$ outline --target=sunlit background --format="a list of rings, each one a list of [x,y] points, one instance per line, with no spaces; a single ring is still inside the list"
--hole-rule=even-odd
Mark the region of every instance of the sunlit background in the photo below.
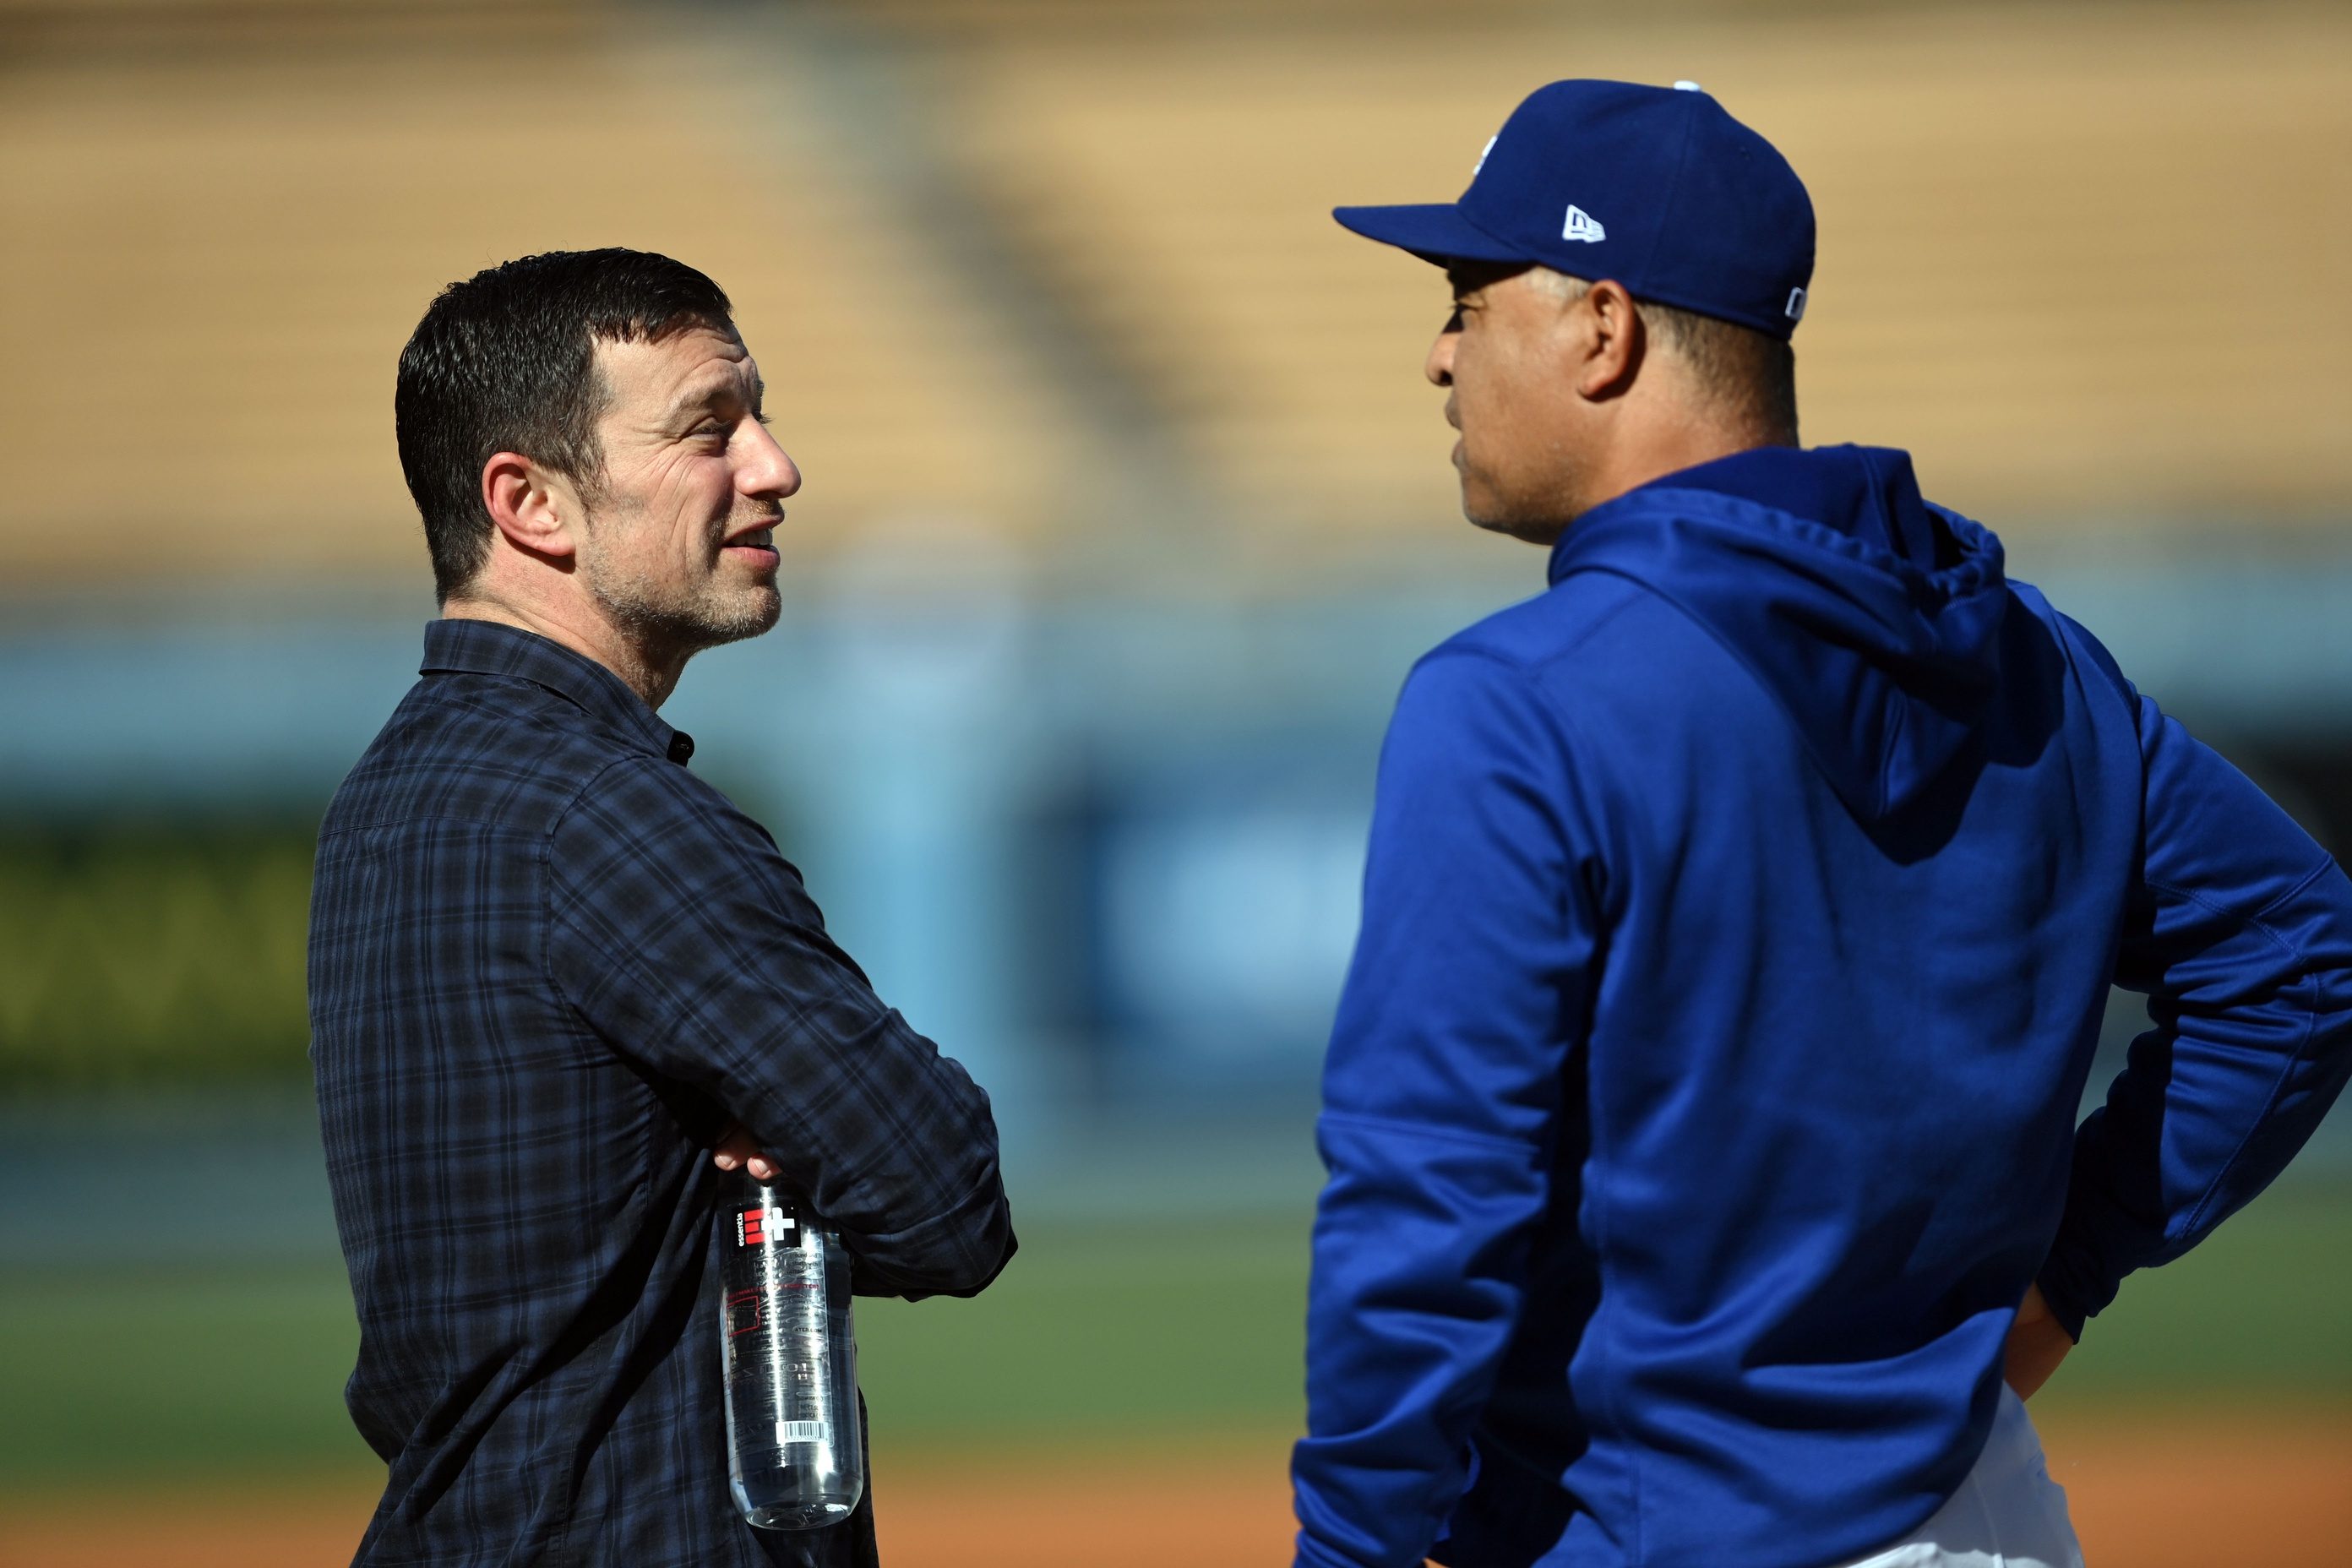
[[[355,1341],[310,1105],[302,975],[310,841],[328,795],[414,676],[430,578],[391,441],[394,358],[439,287],[519,253],[623,243],[688,259],[728,289],[807,488],[790,506],[782,626],[695,662],[666,715],[698,737],[697,767],[767,821],[880,990],[992,1089],[1024,1249],[986,1299],[861,1307],[883,1547],[898,1568],[1285,1561],[1285,1447],[1297,1431],[1315,1067],[1349,945],[1379,729],[1411,658],[1469,619],[1542,588],[1541,556],[1460,522],[1437,396],[1418,369],[1444,303],[1436,272],[1336,228],[1332,204],[1449,198],[1512,103],[1555,77],[1694,78],[1785,151],[1812,188],[1822,236],[1811,310],[1797,340],[1806,438],[1909,446],[1929,494],[1994,526],[2011,562],[2340,853],[2352,831],[2352,18],[2345,5],[1531,4],[1524,0],[818,0],[759,5],[522,0],[0,0],[0,1563],[319,1563],[347,1558],[383,1479],[339,1404]],[[2197,1256],[2130,1285],[2036,1407],[2095,1563],[2341,1564],[2352,1531],[2352,1139],[2340,1110],[2294,1172]]]

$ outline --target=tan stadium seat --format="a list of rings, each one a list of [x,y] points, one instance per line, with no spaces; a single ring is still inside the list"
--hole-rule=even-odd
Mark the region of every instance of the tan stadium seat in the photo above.
[[[867,520],[914,512],[1017,536],[1040,518],[1067,462],[1064,435],[992,317],[963,306],[920,242],[868,197],[786,69],[728,50],[722,35],[677,36],[591,6],[540,8],[527,18],[356,7],[356,19],[284,4],[298,26],[185,26],[152,38],[137,16],[114,29],[48,28],[0,68],[0,576],[18,585],[299,572],[352,573],[425,591],[425,559],[392,443],[391,398],[397,351],[436,290],[485,265],[533,250],[617,243],[666,251],[707,269],[730,291],[765,376],[775,429],[807,474],[787,535],[819,544]]]
[[[1813,189],[1823,236],[1811,314],[1798,339],[1806,438],[1912,445],[1931,492],[2017,531],[2054,521],[2115,520],[2140,528],[2337,520],[2352,486],[2352,297],[2344,289],[2352,237],[2352,18],[2339,10],[1828,11],[1676,15],[1657,23],[1529,18],[1524,7],[1486,6],[1458,26],[1118,30],[1018,26],[1053,5],[1000,5],[994,30],[966,21],[951,43],[975,130],[956,147],[971,179],[993,185],[1097,322],[1161,383],[1190,449],[1224,478],[1235,504],[1328,539],[1387,526],[1412,530],[1454,508],[1438,396],[1417,380],[1422,352],[1445,312],[1435,274],[1336,228],[1330,205],[1452,198],[1509,105],[1542,80],[1573,74],[1699,81],[1783,148]]]
[[[2352,301],[2342,289],[2352,244],[2352,16],[2321,6],[1963,11],[1685,5],[1612,22],[1512,0],[1444,8],[1330,1],[845,0],[774,16],[517,0],[489,5],[0,0],[0,568],[12,582],[315,570],[421,585],[421,553],[390,440],[392,359],[437,286],[523,250],[620,242],[671,251],[728,286],[769,380],[778,431],[810,476],[788,534],[820,548],[909,514],[1056,549],[1074,534],[1195,528],[1242,551],[1200,557],[1212,576],[1441,538],[1456,508],[1438,395],[1418,375],[1445,300],[1437,274],[1331,224],[1332,204],[1450,198],[1507,107],[1541,80],[1574,74],[1697,79],[1786,150],[1813,188],[1823,237],[1811,312],[1797,339],[1806,438],[1910,445],[1930,492],[2022,538],[2041,528],[2295,531],[2339,521],[2352,485]],[[867,138],[796,15],[885,58],[928,113],[881,128],[997,231],[1000,274],[980,288],[920,212],[876,187]],[[1172,469],[1128,480],[1138,507],[1099,516],[1120,433],[1006,301],[1024,291],[1131,384]],[[520,39],[541,69],[504,69]]]

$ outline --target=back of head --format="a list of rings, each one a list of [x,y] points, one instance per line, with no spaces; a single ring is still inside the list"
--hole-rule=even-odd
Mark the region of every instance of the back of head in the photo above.
[[[1652,352],[1673,361],[1682,375],[1687,416],[1733,432],[1743,445],[1795,447],[1800,444],[1793,348],[1790,340],[1727,319],[1640,298],[1637,310]],[[1534,268],[1555,292],[1571,298],[1590,288],[1590,281],[1540,267]]]
[[[1699,412],[1739,431],[1755,445],[1799,446],[1794,349],[1788,340],[1722,319],[1651,301],[1641,302],[1641,318],[1658,345],[1685,367]]]
[[[487,269],[446,289],[431,304],[400,356],[394,402],[397,447],[406,483],[422,516],[439,598],[460,595],[488,557],[493,528],[479,489],[484,465],[497,452],[512,451],[585,486],[592,484],[602,465],[595,427],[606,397],[594,356],[598,342],[656,341],[698,326],[733,334],[730,302],[718,285],[701,272],[663,255],[618,247],[529,256]]]

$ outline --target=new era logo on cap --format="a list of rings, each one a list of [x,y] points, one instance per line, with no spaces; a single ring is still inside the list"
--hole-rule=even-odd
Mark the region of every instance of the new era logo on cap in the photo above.
[[[1577,205],[1570,205],[1567,209],[1562,236],[1564,239],[1591,243],[1601,242],[1606,237],[1605,226]]]

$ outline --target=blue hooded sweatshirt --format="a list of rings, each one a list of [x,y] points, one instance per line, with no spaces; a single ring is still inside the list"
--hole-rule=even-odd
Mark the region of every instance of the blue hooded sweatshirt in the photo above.
[[[1759,449],[1667,477],[1585,514],[1553,552],[1549,592],[1465,631],[1420,661],[1404,687],[1382,754],[1361,932],[1328,1055],[1308,1345],[1309,1433],[1294,1456],[1301,1563],[1812,1568],[1878,1549],[1916,1528],[1958,1486],[1987,1440],[2012,1313],[2036,1277],[2070,1331],[2109,1301],[2126,1273],[2177,1257],[2268,1183],[2317,1123],[2352,1068],[2352,882],[2249,782],[2137,693],[2091,637],[2004,571],[1991,533],[1923,500],[1899,451]],[[2074,1126],[2110,983],[2147,994],[2151,1022],[2099,1114]]]

